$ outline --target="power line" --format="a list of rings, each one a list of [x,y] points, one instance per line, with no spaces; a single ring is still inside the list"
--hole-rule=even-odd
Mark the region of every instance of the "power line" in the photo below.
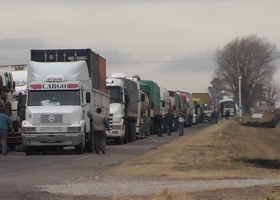
[[[26,59],[15,58],[0,58],[0,60],[19,60],[30,61]]]
[[[215,60],[211,58],[203,58],[201,59],[196,59],[182,60],[178,60],[162,61],[132,61],[128,62],[122,61],[119,62],[109,61],[106,63],[115,64],[139,64],[143,63],[143,64],[162,63],[172,63],[187,62],[200,61]]]
[[[153,64],[164,63],[172,63],[189,62],[204,61],[211,60],[215,60],[212,58],[202,58],[200,59],[196,59],[180,60],[175,60],[159,61],[107,61],[107,63],[114,64],[142,64],[140,63],[147,64],[151,64],[155,63]],[[15,58],[0,58],[0,60],[15,60],[30,61],[26,59]]]

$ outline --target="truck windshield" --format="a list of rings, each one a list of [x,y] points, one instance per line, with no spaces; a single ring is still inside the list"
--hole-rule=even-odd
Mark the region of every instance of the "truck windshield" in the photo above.
[[[122,101],[121,88],[119,87],[115,87],[109,86],[107,87],[108,93],[110,96],[110,103],[121,103]]]
[[[27,106],[59,106],[80,105],[80,99],[79,90],[51,90],[45,91],[47,90],[41,91],[35,91],[29,90],[28,93]]]

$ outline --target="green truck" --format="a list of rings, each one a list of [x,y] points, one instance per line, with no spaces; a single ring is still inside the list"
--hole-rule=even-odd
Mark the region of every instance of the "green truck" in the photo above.
[[[154,134],[155,132],[154,121],[154,117],[158,111],[159,113],[160,111],[160,88],[157,83],[151,80],[140,80],[140,90],[146,94],[149,99],[149,109],[147,109],[147,111],[145,115],[142,115],[142,118],[149,118],[150,120],[150,134]]]

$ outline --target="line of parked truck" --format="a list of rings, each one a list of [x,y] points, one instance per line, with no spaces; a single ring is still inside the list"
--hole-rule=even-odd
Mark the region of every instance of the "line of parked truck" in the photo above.
[[[209,93],[191,93],[184,91],[171,91],[151,80],[146,80],[137,75],[128,78],[124,73],[113,73],[110,78],[106,76],[106,59],[89,49],[54,49],[50,50],[31,50],[31,62],[27,65],[20,65],[0,66],[0,83],[1,93],[5,95],[3,106],[11,111],[6,113],[13,118],[15,133],[9,133],[8,144],[10,148],[15,148],[15,145],[22,144],[25,148],[26,156],[38,152],[47,152],[51,150],[61,150],[67,146],[74,146],[77,154],[81,154],[85,151],[94,152],[93,139],[93,132],[90,119],[86,115],[87,111],[95,112],[98,107],[102,108],[102,113],[108,118],[111,130],[106,132],[108,140],[114,140],[116,144],[120,145],[128,143],[155,133],[154,118],[155,114],[160,113],[163,117],[170,109],[176,117],[180,113],[185,114],[185,127],[189,127],[195,124],[203,122],[203,115],[211,103]],[[176,119],[174,122],[173,131],[177,130],[178,125]],[[166,132],[165,122],[162,129]]]

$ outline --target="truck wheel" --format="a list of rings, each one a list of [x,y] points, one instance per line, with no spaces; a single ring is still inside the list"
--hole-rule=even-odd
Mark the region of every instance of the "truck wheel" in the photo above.
[[[86,150],[88,153],[92,153],[94,150],[94,139],[93,134],[94,133],[90,132],[88,138],[88,140],[86,146]]]
[[[126,144],[128,143],[128,132],[129,128],[128,127],[128,123],[126,122],[124,122],[124,131],[125,135],[124,133],[123,143]]]
[[[29,146],[25,146],[25,154],[28,156],[33,154],[34,152],[34,148]]]
[[[78,154],[82,154],[84,150],[82,141],[80,144],[75,146],[75,153]]]
[[[19,129],[20,125],[18,120],[14,121],[13,122],[13,127],[15,132],[19,132]]]
[[[128,142],[133,142],[133,134],[132,125],[134,125],[130,122],[128,122]]]
[[[124,138],[120,137],[115,139],[115,143],[118,145],[122,145],[123,143],[123,139]]]
[[[11,116],[12,115],[11,110],[11,103],[10,102],[6,102],[5,105],[5,114],[8,114],[6,115]]]
[[[134,143],[136,140],[136,123],[132,123],[132,137]]]
[[[10,151],[14,151],[15,150],[15,146],[17,145],[14,144],[9,144],[7,145]]]

